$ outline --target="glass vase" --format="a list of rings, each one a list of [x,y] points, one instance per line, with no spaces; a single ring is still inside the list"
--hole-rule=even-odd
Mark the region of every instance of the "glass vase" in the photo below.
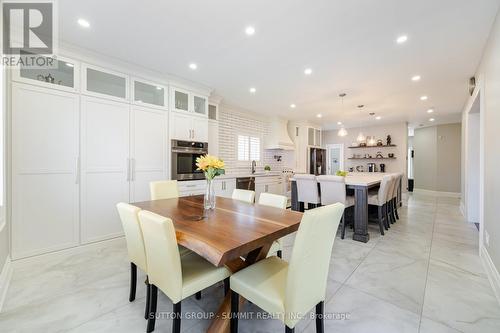
[[[211,209],[211,210],[215,209],[216,200],[215,197],[215,190],[213,184],[213,179],[208,179],[207,177],[207,183],[206,190],[204,198],[204,208],[207,209]]]

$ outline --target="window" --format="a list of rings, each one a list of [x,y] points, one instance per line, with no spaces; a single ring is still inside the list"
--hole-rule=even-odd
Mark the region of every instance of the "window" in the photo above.
[[[237,149],[238,161],[250,161],[254,160],[256,161],[260,161],[260,138],[243,135],[238,135],[238,142]]]

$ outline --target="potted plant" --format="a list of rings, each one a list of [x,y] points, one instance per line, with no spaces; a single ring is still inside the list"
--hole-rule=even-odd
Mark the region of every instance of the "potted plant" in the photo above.
[[[348,172],[340,170],[339,169],[336,173],[336,176],[346,177],[348,173]]]
[[[264,168],[264,169],[266,172],[270,172],[271,171],[271,167],[269,165],[265,165]]]
[[[207,182],[207,185],[204,200],[204,209],[215,209],[215,191],[213,185],[213,179],[217,176],[225,174],[224,166],[225,167],[224,162],[216,157],[207,154],[196,159],[196,163],[197,169],[203,171]]]

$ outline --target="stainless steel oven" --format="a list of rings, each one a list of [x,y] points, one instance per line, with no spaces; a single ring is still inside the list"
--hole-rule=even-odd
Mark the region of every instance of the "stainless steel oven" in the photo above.
[[[205,179],[203,172],[197,169],[196,164],[196,159],[201,156],[208,154],[208,143],[202,142],[183,141],[177,140],[172,140],[172,167],[171,171],[173,180],[194,180]]]

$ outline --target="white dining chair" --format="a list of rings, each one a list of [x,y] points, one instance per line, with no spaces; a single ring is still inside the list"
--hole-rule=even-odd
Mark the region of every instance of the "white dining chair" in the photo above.
[[[396,222],[395,219],[392,202],[393,204],[393,194],[394,190],[396,187],[397,179],[397,175],[395,174],[391,174],[390,177],[391,177],[391,181],[387,194],[387,203],[386,208],[388,216],[388,224],[389,228],[391,223],[392,224]]]
[[[355,206],[355,200],[353,196],[347,196],[346,191],[345,177],[329,175],[321,175],[316,177],[317,180],[320,185],[320,189],[321,195],[320,199],[321,201],[321,205],[326,205],[333,204],[338,202],[343,203],[346,209]],[[346,223],[346,210],[342,217],[341,226],[341,239],[344,239],[345,235]]]
[[[400,187],[401,187],[403,174],[399,173],[396,175],[396,179],[395,184],[392,194],[392,202],[393,212],[395,216],[395,220],[393,221],[399,220],[399,214],[397,208],[399,203],[398,202],[398,195]]]
[[[179,192],[178,187],[177,180],[165,180],[163,181],[156,181],[150,182],[150,188],[151,200],[156,200],[176,198],[179,197]]]
[[[232,193],[232,199],[245,202],[248,203],[253,204],[255,200],[255,191],[238,189],[234,189]]]
[[[300,211],[304,211],[305,202],[308,204],[308,208],[317,207],[320,203],[320,199],[318,185],[315,175],[305,174],[296,174],[294,177],[297,187],[297,195],[298,201],[300,205]]]
[[[378,221],[381,235],[384,235],[384,229],[388,229],[389,227],[386,211],[386,209],[388,202],[387,200],[392,186],[393,180],[392,176],[387,175],[382,178],[378,191],[374,192],[370,192],[368,196],[368,204],[373,206],[377,206],[378,211]]]
[[[238,318],[240,295],[265,311],[278,317],[285,325],[286,332],[293,333],[298,322],[307,315],[312,308],[316,307],[316,332],[324,332],[324,304],[332,250],[336,232],[345,207],[341,202],[311,210],[306,211],[303,216],[298,230],[289,263],[275,256],[269,257],[254,264],[232,275],[230,279],[231,297],[231,314],[230,325],[232,333],[236,333],[238,329]]]
[[[287,205],[288,198],[286,196],[269,193],[260,193],[258,204],[261,205],[273,207],[282,209],[286,209]],[[280,258],[282,258],[283,243],[283,239],[279,239],[274,241],[268,253],[268,256],[276,255]]]
[[[143,210],[138,214],[144,238],[145,249],[148,266],[148,275],[150,286],[150,299],[147,330],[148,333],[154,331],[157,307],[158,288],[173,302],[173,315],[172,332],[179,333],[181,328],[181,301],[199,292],[204,289],[228,278],[231,273],[226,267],[216,267],[201,257],[192,252],[181,257],[177,244],[175,229],[171,219]]]

